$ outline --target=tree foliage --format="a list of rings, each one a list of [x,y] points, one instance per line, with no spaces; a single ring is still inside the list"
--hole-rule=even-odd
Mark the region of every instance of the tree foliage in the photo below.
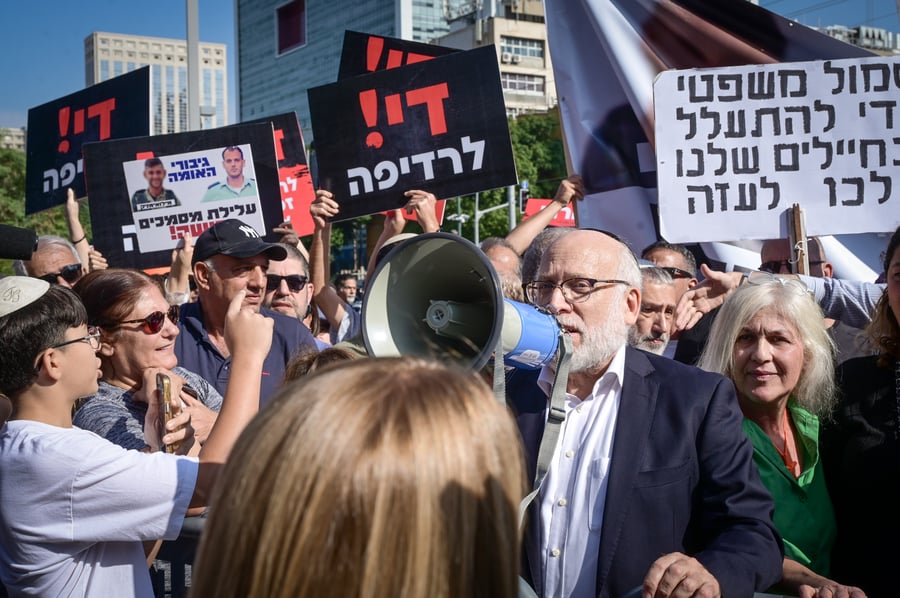
[[[0,222],[13,226],[32,229],[39,235],[57,235],[67,238],[68,230],[65,219],[65,211],[63,205],[28,216],[25,215],[25,154],[19,150],[0,148]],[[80,218],[90,239],[90,221],[87,207],[83,205],[80,214]],[[11,260],[0,260],[0,273],[8,275],[13,273]]]
[[[553,198],[561,179],[567,176],[558,110],[555,108],[546,114],[527,114],[508,120],[519,182],[529,180],[530,196],[537,198]],[[479,239],[495,236],[505,236],[510,231],[509,210],[499,209],[483,216],[480,223]],[[461,230],[461,235],[474,242],[475,195],[460,198],[460,212],[468,217],[460,228],[454,221],[445,218],[444,228],[448,230]],[[483,210],[506,203],[507,189],[496,189],[479,193],[479,209]],[[456,199],[447,203],[447,216],[457,212]],[[521,221],[522,215],[516,205],[516,221]],[[515,190],[515,197],[518,204],[519,186]]]

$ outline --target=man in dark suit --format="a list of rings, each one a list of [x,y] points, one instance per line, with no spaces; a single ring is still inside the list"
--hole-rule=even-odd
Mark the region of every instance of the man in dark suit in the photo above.
[[[783,559],[781,541],[771,522],[773,504],[752,462],[752,448],[741,431],[741,417],[732,383],[720,376],[626,347],[627,334],[639,311],[641,275],[633,253],[617,239],[598,231],[578,230],[562,237],[545,252],[536,280],[526,287],[530,301],[551,310],[572,339],[574,348],[566,388],[565,419],[540,492],[531,507],[525,539],[526,571],[538,593],[547,596],[619,596],[643,584],[644,596],[750,596],[780,580]],[[519,384],[514,377],[508,386],[508,399],[516,412],[532,477],[547,416],[548,396],[555,372],[547,367],[533,384]]]

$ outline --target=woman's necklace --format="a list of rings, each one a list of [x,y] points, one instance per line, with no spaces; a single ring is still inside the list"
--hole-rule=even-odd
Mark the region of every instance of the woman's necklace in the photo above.
[[[788,419],[787,408],[785,408],[784,413],[783,442],[784,450],[780,450],[774,442],[773,443],[774,448],[781,457],[786,467],[795,478],[799,477],[797,470],[799,465],[798,461],[792,458],[789,450],[787,436],[789,423]]]

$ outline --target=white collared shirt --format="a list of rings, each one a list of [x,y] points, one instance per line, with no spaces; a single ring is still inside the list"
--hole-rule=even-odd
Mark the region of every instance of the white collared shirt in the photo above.
[[[590,395],[583,401],[567,392],[565,407],[566,415],[549,469],[539,494],[541,551],[545,597],[594,597],[596,593],[596,579],[602,526],[615,431],[624,375],[625,349],[623,345],[615,355],[606,371],[595,384]],[[537,383],[546,394],[550,394],[554,372],[545,366]]]

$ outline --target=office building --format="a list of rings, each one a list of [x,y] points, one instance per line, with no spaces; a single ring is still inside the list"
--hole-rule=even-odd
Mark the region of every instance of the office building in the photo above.
[[[85,38],[85,84],[89,86],[148,65],[151,67],[151,91],[153,95],[151,110],[151,130],[154,135],[189,131],[187,92],[188,79],[187,66],[187,45],[185,40],[95,32]],[[199,42],[201,127],[205,129],[228,125],[227,71],[226,48],[224,44]]]
[[[450,31],[444,13],[444,0],[238,0],[236,21],[238,53],[237,71],[240,119],[244,121],[296,110],[306,142],[313,140],[306,91],[310,88],[334,82],[337,78],[344,33],[346,29],[372,34],[427,42]]]
[[[511,116],[531,112],[545,112],[557,104],[556,92],[547,39],[547,33],[542,0],[490,0],[478,3],[458,0],[448,0],[450,32],[434,41],[440,45],[465,50],[493,44],[496,48],[500,65],[500,74],[507,114]]]

